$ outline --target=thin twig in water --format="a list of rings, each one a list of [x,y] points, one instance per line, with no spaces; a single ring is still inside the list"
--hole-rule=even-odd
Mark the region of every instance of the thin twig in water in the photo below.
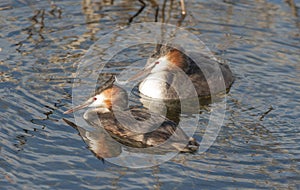
[[[182,15],[186,15],[185,3],[184,0],[180,0],[181,6],[181,11],[182,9],[181,13]]]
[[[184,0],[180,0],[181,6],[181,17],[178,22],[177,25],[179,28],[181,25],[183,20],[185,19],[186,13],[185,5]]]
[[[142,5],[140,9],[129,19],[128,24],[132,24],[131,23],[135,17],[136,17],[143,11],[146,6],[146,4],[143,0],[139,0],[139,1]]]
[[[268,114],[273,110],[275,109],[271,106],[270,107],[267,111],[262,114],[259,120],[262,121],[267,114]]]
[[[155,22],[159,21],[158,20],[159,8],[158,2],[157,4],[156,0],[150,0],[150,1],[152,5],[152,7],[155,7]]]

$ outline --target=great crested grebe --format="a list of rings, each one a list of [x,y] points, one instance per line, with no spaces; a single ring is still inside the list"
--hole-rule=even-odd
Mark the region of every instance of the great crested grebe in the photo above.
[[[127,108],[127,94],[125,90],[111,83],[112,84],[98,90],[94,95],[81,105],[75,107],[64,112],[65,115],[87,107],[93,108],[93,109],[86,111],[83,117],[87,122],[95,127],[103,128],[115,139],[122,144],[131,146],[132,147],[157,147],[163,143],[163,148],[167,148],[169,150],[184,152],[193,152],[197,150],[199,145],[194,138],[189,138],[180,127],[177,127],[177,124],[163,116],[154,113],[150,113],[147,109],[141,108]],[[95,122],[96,120],[101,122],[99,123]],[[143,121],[142,123],[137,121]]]
[[[225,90],[228,90],[233,82],[232,72],[227,64],[220,63],[213,58],[197,52],[190,52],[188,57],[180,49],[162,45],[157,53],[150,58],[148,60],[143,70],[127,80],[127,82],[135,80],[143,76],[147,76],[139,85],[139,89],[140,93],[148,97],[158,99],[173,99],[190,98],[195,94],[200,97],[212,95],[212,93],[219,93]],[[177,89],[181,89],[180,92],[179,94]],[[203,71],[208,74],[205,75]]]

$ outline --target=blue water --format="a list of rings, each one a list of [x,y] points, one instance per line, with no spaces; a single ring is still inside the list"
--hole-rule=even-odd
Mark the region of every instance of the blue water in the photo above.
[[[128,20],[140,7],[140,3],[133,1],[115,1],[112,6],[108,1],[68,1],[57,2],[20,0],[0,2],[0,111],[0,189],[125,189],[231,189],[235,188],[254,189],[300,189],[300,130],[299,126],[300,110],[300,25],[299,12],[300,2],[296,0],[290,4],[286,1],[188,1],[187,6],[188,13],[181,25],[188,31],[200,37],[219,58],[227,61],[235,76],[235,82],[227,96],[227,105],[225,119],[215,142],[206,153],[180,154],[164,164],[142,169],[133,169],[117,166],[98,159],[89,151],[76,130],[67,125],[61,118],[73,119],[72,115],[67,116],[62,113],[72,106],[72,83],[81,83],[74,79],[79,60],[85,55],[90,46],[104,35],[128,25]],[[167,3],[165,12],[166,21],[171,24],[177,24],[180,10],[175,0],[172,10]],[[154,21],[155,10],[151,7],[151,3],[147,1],[147,6],[141,14],[132,23]],[[111,64],[110,70],[117,71],[119,67],[130,63],[130,58],[140,56],[131,51],[127,54],[128,62]],[[193,137],[200,140],[204,129],[200,127]],[[207,125],[207,119],[202,119],[199,126]],[[205,118],[210,113],[204,112],[201,116]]]

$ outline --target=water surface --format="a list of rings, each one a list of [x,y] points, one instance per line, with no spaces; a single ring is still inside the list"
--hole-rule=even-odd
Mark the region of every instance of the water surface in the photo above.
[[[78,61],[97,40],[112,31],[128,25],[128,21],[140,7],[140,2],[126,0],[116,1],[111,5],[109,1],[65,1],[52,3],[48,1],[11,1],[0,2],[0,78],[1,84],[0,119],[0,186],[5,189],[70,189],[75,188],[98,189],[182,189],[188,187],[192,189],[235,188],[263,189],[267,188],[284,189],[299,189],[300,179],[300,130],[299,126],[300,110],[300,54],[300,38],[299,1],[203,1],[199,0],[191,1],[187,4],[188,14],[182,24],[187,30],[200,37],[220,59],[227,60],[235,75],[236,80],[227,97],[227,108],[225,120],[216,140],[207,152],[200,154],[180,154],[173,159],[161,165],[139,170],[124,168],[100,161],[89,151],[77,132],[63,121],[62,117],[72,120],[72,116],[66,116],[62,113],[72,106],[72,83],[81,82],[74,79]],[[148,5],[139,16],[133,19],[132,23],[154,21],[155,12],[149,1]],[[176,25],[180,10],[175,1],[171,11],[168,3],[165,12],[165,22]],[[209,112],[201,114],[200,126],[206,125]],[[140,56],[129,50],[128,61],[122,64],[129,64],[132,57]],[[194,136],[198,141],[204,131],[201,126]],[[117,71],[120,63],[111,64],[111,70]]]

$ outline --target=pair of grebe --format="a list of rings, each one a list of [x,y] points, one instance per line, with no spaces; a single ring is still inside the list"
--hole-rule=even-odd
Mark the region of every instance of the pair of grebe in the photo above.
[[[188,137],[180,127],[177,127],[177,123],[170,120],[163,116],[156,114],[155,117],[160,119],[149,119],[149,110],[142,108],[127,108],[127,92],[118,86],[113,84],[113,78],[108,84],[97,90],[94,96],[90,97],[87,101],[80,105],[66,111],[64,114],[68,114],[87,107],[93,108],[84,113],[84,119],[88,121],[91,116],[96,114],[101,122],[101,126],[95,127],[102,127],[116,140],[124,144],[135,147],[156,147],[163,143],[169,139],[171,149],[183,152],[193,152],[197,150],[199,145],[195,139]],[[197,96],[206,96],[211,94],[210,86],[222,86],[214,83],[223,83],[223,89],[220,87],[221,90],[228,89],[233,82],[233,77],[228,65],[221,63],[207,56],[201,54],[193,56],[193,59],[183,53],[178,48],[165,47],[161,47],[161,51],[156,55],[152,56],[148,61],[143,70],[132,77],[127,81],[136,80],[143,75],[147,77],[139,84],[139,90],[141,94],[150,98],[157,99],[170,99],[191,98],[190,91],[179,76],[187,76],[193,87]],[[178,97],[178,90],[173,88],[173,84],[183,88],[182,94]],[[118,118],[128,119],[128,122],[120,122]],[[132,117],[138,121],[147,121],[142,123],[130,120]],[[203,68],[208,73],[204,75]],[[198,61],[196,64],[193,60]],[[214,92],[219,91],[215,89]]]

